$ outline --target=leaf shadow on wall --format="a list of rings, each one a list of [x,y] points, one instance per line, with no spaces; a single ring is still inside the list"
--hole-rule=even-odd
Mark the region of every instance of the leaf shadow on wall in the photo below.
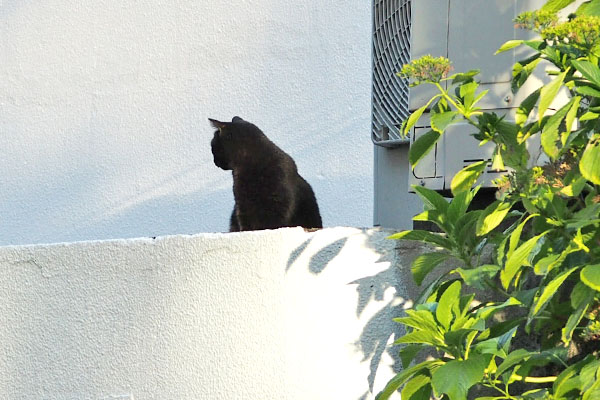
[[[382,245],[382,233],[386,236],[392,232],[373,233],[366,230],[357,233],[365,238],[364,246],[379,254],[379,258],[370,264],[388,263],[389,267],[372,275],[365,269],[365,276],[346,283],[355,286],[357,294],[357,306],[355,311],[357,318],[361,317],[367,308],[370,310],[377,309],[364,325],[362,332],[354,344],[357,351],[361,353],[363,362],[369,360],[369,368],[370,372],[365,383],[368,388],[357,400],[365,400],[371,397],[373,393],[378,369],[384,358],[393,360],[392,368],[396,373],[402,369],[397,347],[389,344],[406,333],[401,325],[392,322],[393,318],[402,316],[404,308],[410,305],[408,291],[414,292],[412,280],[409,270],[405,271],[398,266],[410,266],[409,262],[398,263],[398,251],[396,242],[385,241]],[[339,256],[346,245],[353,245],[348,237],[342,237],[320,249],[311,257],[307,268],[312,274],[317,275],[324,273],[328,268],[335,268],[334,259]],[[309,248],[314,237],[311,237],[296,248],[291,254],[288,260],[286,271],[290,270],[294,263],[301,258],[303,253]],[[377,386],[382,386],[380,381]],[[381,390],[383,386],[376,389]]]

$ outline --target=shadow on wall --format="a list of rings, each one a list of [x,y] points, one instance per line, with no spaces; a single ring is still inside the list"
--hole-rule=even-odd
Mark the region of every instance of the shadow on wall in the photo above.
[[[229,228],[229,214],[220,208],[224,198],[230,197],[230,190],[220,190],[208,193],[201,191],[185,194],[174,194],[159,196],[141,202],[118,213],[106,216],[90,225],[73,232],[73,236],[84,236],[88,235],[108,239],[112,239],[117,231],[119,238],[133,238],[143,235],[151,237],[178,234],[195,234],[201,232],[206,225],[215,225],[222,213],[222,221],[215,231],[222,232],[227,232]]]
[[[229,207],[233,207],[233,199],[224,202],[224,199],[232,198],[231,189],[216,190],[208,192],[201,190],[184,194],[172,194],[153,196],[147,199],[136,201],[129,206],[121,207],[117,204],[93,214],[89,211],[84,212],[80,206],[95,188],[83,185],[74,189],[62,187],[50,188],[42,185],[40,189],[30,188],[27,197],[32,199],[47,198],[50,203],[42,209],[32,204],[16,211],[10,204],[0,207],[0,215],[4,216],[4,226],[0,233],[0,245],[68,242],[88,240],[122,239],[140,237],[152,237],[177,234],[195,234],[203,231],[207,226],[214,227],[213,231],[227,232],[229,227]]]
[[[114,199],[103,188],[113,185],[114,177],[103,175],[103,170],[97,170],[90,166],[83,165],[68,171],[54,171],[53,175],[47,177],[47,182],[40,180],[23,181],[19,186],[13,186],[1,195],[0,214],[4,219],[0,232],[0,245],[35,244],[92,240],[121,239],[207,232],[229,232],[229,220],[234,203],[231,184],[224,184],[218,188],[200,188],[183,194],[169,187],[174,184],[181,185],[193,179],[195,171],[183,170],[175,173],[164,182],[158,182],[155,186],[131,191],[126,198]],[[337,200],[330,190],[324,189],[321,181],[316,180],[315,188],[325,226],[357,226],[359,222],[348,217],[334,217]],[[344,187],[348,192],[340,192],[340,196],[346,198],[356,187],[360,180],[355,177],[339,177],[327,181],[333,187]],[[325,253],[338,251],[345,243],[333,243],[321,251],[320,257]],[[322,266],[313,261],[310,272],[319,273]],[[294,254],[301,255],[303,248],[298,248],[289,260],[288,270],[294,260]],[[213,164],[196,168],[215,168]],[[223,182],[231,178],[223,173]],[[42,204],[39,199],[46,199]]]
[[[366,382],[369,388],[358,400],[366,400],[373,392],[377,371],[384,357],[393,360],[392,370],[398,373],[402,368],[397,347],[390,345],[391,341],[396,340],[405,333],[404,328],[399,324],[393,323],[392,319],[402,315],[410,297],[408,293],[412,291],[412,287],[407,289],[404,281],[413,280],[409,272],[404,273],[399,266],[411,264],[407,262],[398,263],[397,245],[389,242],[385,245],[381,245],[381,236],[376,237],[373,231],[365,231],[355,234],[366,237],[365,246],[377,253],[380,257],[372,264],[389,263],[388,268],[373,275],[367,276],[348,282],[348,285],[354,285],[358,296],[356,314],[358,319],[368,307],[375,307],[379,310],[374,313],[366,323],[360,336],[354,344],[357,351],[362,354],[362,361],[370,360],[370,373]],[[309,270],[312,274],[317,275],[324,273],[327,268],[344,267],[333,263],[352,237],[343,237],[322,248],[310,258]],[[286,271],[290,271],[296,260],[298,260],[309,246],[313,238],[305,241],[292,252],[287,263]],[[412,282],[408,282],[408,286],[412,286]]]
[[[29,5],[27,4],[33,3],[33,0],[3,0],[3,2],[0,2],[0,5],[2,5],[2,9],[1,11],[7,15],[11,13],[14,13],[19,7],[23,7]]]

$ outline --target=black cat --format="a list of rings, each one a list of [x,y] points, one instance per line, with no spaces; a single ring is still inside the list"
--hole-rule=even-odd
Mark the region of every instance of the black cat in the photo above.
[[[235,204],[230,222],[230,231],[245,231],[297,226],[308,228],[322,228],[322,222],[314,192],[309,184],[298,174],[296,165],[293,159],[267,138],[259,128],[239,117],[234,117],[231,122],[222,122],[212,119],[208,119],[217,130],[211,142],[211,146],[215,165],[225,170],[232,170]]]

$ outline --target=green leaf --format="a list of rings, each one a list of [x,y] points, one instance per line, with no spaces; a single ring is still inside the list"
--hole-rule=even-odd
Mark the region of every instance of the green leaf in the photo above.
[[[479,85],[476,81],[470,81],[472,82],[465,83],[458,87],[461,100],[463,105],[465,113],[468,114],[472,111],[471,108],[474,104],[475,100],[475,93]]]
[[[557,292],[560,287],[563,283],[569,276],[572,273],[580,267],[575,267],[561,273],[549,282],[547,286],[544,287],[539,298],[536,299],[533,306],[530,310],[530,314],[528,319],[528,323],[532,321],[532,320],[544,307],[547,303]]]
[[[585,121],[598,119],[600,116],[600,114],[589,111],[588,111],[579,118],[579,121],[583,122]]]
[[[404,346],[403,346],[399,353],[402,363],[404,369],[408,368],[410,364],[414,359],[419,352],[425,348],[422,344],[409,344]]]
[[[455,196],[459,193],[463,191],[470,190],[486,167],[488,162],[485,160],[471,164],[460,171],[454,176],[451,182],[451,191]]]
[[[566,186],[562,188],[559,192],[563,195],[570,197],[575,197],[579,195],[585,186],[587,181],[582,175],[578,175]],[[588,222],[590,221],[586,221],[586,223]]]
[[[448,208],[447,214],[449,221],[452,225],[456,225],[458,220],[463,217],[469,205],[479,189],[478,187],[471,191],[464,191],[457,194],[451,201]]]
[[[477,335],[480,332],[476,329],[468,328],[452,328],[454,329],[444,334],[444,340],[447,345],[451,347],[460,348],[464,347],[465,342],[472,341],[472,337]]]
[[[495,374],[498,376],[502,375],[505,371],[524,360],[524,359],[528,358],[533,354],[528,351],[524,349],[518,349],[511,352],[498,367]]]
[[[567,71],[561,73],[552,81],[548,84],[542,87],[540,94],[540,100],[538,108],[539,110],[539,120],[541,121],[546,111],[557,95],[563,83],[566,76]]]
[[[428,253],[422,254],[416,257],[412,264],[412,268],[411,268],[414,280],[420,286],[427,275],[438,265],[442,262],[452,257],[446,253],[436,252],[438,253]]]
[[[568,345],[572,338],[573,332],[585,314],[590,305],[594,301],[595,291],[579,281],[573,290],[571,297],[571,304],[574,309],[574,312],[570,314],[567,322],[561,331],[561,338],[564,344]]]
[[[436,113],[432,114],[431,119],[431,126],[433,130],[441,134],[445,131],[446,127],[452,123],[458,115],[458,112],[454,111],[446,111],[448,112]]]
[[[595,400],[600,399],[600,379],[596,379],[591,382],[593,382],[592,387],[585,391],[583,395],[582,400]]]
[[[566,221],[567,222],[566,226],[570,229],[578,229],[587,226],[591,224],[598,224],[600,221],[598,218],[600,215],[600,203],[596,204],[590,204],[581,210],[577,212],[573,215],[573,218]]]
[[[494,153],[492,157],[492,165],[491,169],[495,171],[500,171],[505,170],[505,166],[500,149],[500,146],[497,146],[497,150]]]
[[[376,400],[387,400],[393,394],[405,383],[415,375],[425,372],[428,372],[438,367],[443,362],[435,360],[430,361],[426,361],[412,367],[404,370],[391,379],[383,390],[376,396]]]
[[[509,240],[509,248],[506,254],[507,258],[510,258],[517,247],[519,242],[522,231],[525,225],[529,220],[538,214],[531,214],[524,219],[515,229],[511,234]],[[500,259],[499,261],[500,265],[502,262]]]
[[[564,147],[567,143],[569,137],[572,130],[573,126],[577,113],[579,109],[581,98],[580,96],[576,96],[572,105],[566,116],[565,121],[565,131],[561,135],[561,143]]]
[[[443,339],[436,333],[430,331],[422,330],[414,331],[404,335],[395,341],[394,344],[426,344],[435,347],[441,347],[445,345]]]
[[[540,238],[541,238],[549,232],[547,231],[529,239],[520,246],[507,258],[505,266],[500,275],[502,285],[507,290],[512,280],[524,265],[529,265],[528,257]]]
[[[460,301],[458,307],[456,311],[458,316],[460,317],[460,321],[457,321],[452,325],[453,329],[464,328],[471,328],[479,330],[483,330],[485,327],[485,321],[480,321],[470,317],[473,315],[470,312],[475,295],[476,294],[473,293],[460,296]]]
[[[394,321],[408,326],[414,328],[418,330],[427,330],[434,333],[438,333],[439,331],[437,322],[435,320],[431,311],[422,309],[418,310],[413,309],[406,310],[407,317],[403,317],[393,318]]]
[[[410,145],[409,152],[409,162],[413,168],[417,166],[420,160],[428,154],[435,145],[439,139],[441,135],[437,131],[431,130],[426,133],[420,136]]]
[[[470,211],[464,214],[456,223],[451,235],[452,240],[459,246],[466,246],[474,249],[488,239],[475,236],[475,229],[477,221],[482,210],[476,210],[474,211]]]
[[[492,350],[491,354],[496,354],[496,350],[503,349],[506,344],[510,342],[511,339],[521,323],[525,319],[521,317],[514,319],[497,323],[484,331],[479,337],[479,339],[484,340],[477,345],[487,342],[489,342],[483,345],[489,350]],[[494,349],[490,349],[488,346],[492,343],[498,346]],[[502,358],[506,358],[505,354]]]
[[[582,75],[583,77],[587,79],[596,86],[600,86],[600,68],[592,63],[588,61],[584,60],[572,60],[571,63]]]
[[[541,87],[533,92],[525,98],[516,111],[515,122],[520,125],[524,124],[527,120],[531,112],[535,106],[540,96]]]
[[[489,91],[489,89],[488,89],[481,91],[475,98],[472,103],[472,106],[476,105]],[[471,111],[473,111],[472,109]]]
[[[428,302],[430,298],[446,280],[449,273],[447,272],[435,279],[430,283],[425,286],[425,287],[416,299],[415,298],[414,304],[418,307]]]
[[[579,163],[579,168],[583,176],[590,181],[597,185],[600,185],[600,135],[596,134],[596,138],[589,143],[588,144],[583,154]]]
[[[425,210],[436,210],[441,212],[445,212],[448,207],[448,201],[436,191],[417,185],[413,185],[412,187],[423,202]]]
[[[473,80],[474,76],[476,76],[480,71],[479,69],[475,69],[469,71],[465,73],[458,73],[448,77],[447,79],[451,79],[452,81],[452,85],[458,84],[460,83],[469,82]]]
[[[479,236],[485,235],[495,228],[502,222],[512,206],[512,204],[496,200],[482,211],[477,222],[476,234]]]
[[[511,89],[515,94],[521,86],[525,83],[540,62],[541,58],[540,59],[541,53],[537,53],[531,57],[525,60],[522,60],[514,64],[512,74]]]
[[[466,400],[469,388],[482,380],[485,368],[487,367],[488,361],[485,356],[479,355],[474,355],[466,360],[454,360],[446,363],[433,372],[432,377],[432,384],[437,397],[443,394],[447,394],[451,400]]]
[[[445,232],[449,231],[450,228],[447,222],[447,216],[445,212],[441,212],[436,210],[427,210],[413,217],[413,221],[428,221],[434,223],[439,227]]]
[[[436,319],[447,331],[453,318],[458,314],[458,306],[460,299],[461,284],[460,281],[454,281],[444,292],[440,298],[436,311]]]
[[[444,237],[438,234],[426,231],[420,230],[407,230],[392,235],[388,237],[388,239],[403,240],[408,240],[419,241],[431,244],[445,248],[451,250],[453,246],[451,241]]]
[[[592,400],[600,398],[600,380],[598,379],[600,376],[600,360],[596,360],[589,363],[582,368],[580,374],[580,379],[582,382],[582,389],[585,393],[581,400]]]
[[[527,40],[523,43],[526,45],[537,51],[541,51],[546,44],[547,43],[543,40],[542,40],[536,39],[538,40]]]
[[[548,394],[548,389],[535,389],[524,392],[521,398],[521,399],[526,400],[546,400],[550,398]]]
[[[495,55],[512,49],[519,46],[520,45],[525,41],[522,40],[509,40],[506,42],[494,53]]]
[[[577,381],[581,380],[576,376],[583,367],[588,364],[595,361],[595,357],[593,355],[589,355],[581,361],[571,365],[560,373],[556,379],[553,384],[553,390],[555,398],[559,399],[563,398],[562,395],[573,389],[570,384],[573,377]]]
[[[580,5],[576,12],[577,16],[581,15],[600,16],[600,1],[598,0],[590,0],[592,1],[587,1]]]
[[[552,12],[557,12],[564,8],[575,1],[576,0],[550,0],[546,2],[546,4],[540,10]]]
[[[575,236],[574,236],[572,240],[572,244],[576,246],[577,250],[582,250],[588,253],[590,252],[590,249],[584,244],[587,242],[594,236],[594,233],[589,233],[585,235],[582,234],[581,229],[578,229],[578,230]]]
[[[593,88],[589,86],[576,86],[576,91],[581,94],[587,96],[596,97],[600,97],[600,90]]]
[[[534,271],[536,275],[544,275],[548,273],[553,268],[564,260],[561,256],[561,254],[551,254],[540,259],[534,266]]]
[[[458,268],[455,270],[461,277],[467,285],[483,290],[487,289],[485,282],[492,279],[497,273],[500,269],[500,267],[496,265],[483,265],[473,269],[466,269]]]
[[[583,268],[580,274],[581,281],[591,288],[597,291],[600,291],[600,264],[595,264],[593,265],[589,265]]]
[[[417,374],[405,384],[401,392],[401,398],[405,400],[429,400],[431,396],[432,389],[431,384],[431,378],[424,374]]]
[[[413,127],[420,118],[427,108],[431,102],[429,102],[413,112],[409,117],[404,126],[404,135],[406,136],[411,128]]]
[[[404,135],[407,135],[409,131],[418,121],[422,115],[430,105],[435,99],[441,96],[442,95],[436,95],[427,102],[426,104],[415,111],[410,115],[404,126]]]
[[[559,137],[559,128],[561,123],[577,99],[577,104],[579,103],[580,97],[574,97],[547,120],[543,127],[541,137],[541,143],[543,148],[547,155],[551,157],[554,161],[558,157],[559,151],[557,144]]]
[[[507,298],[507,300],[500,304],[494,303],[491,305],[485,306],[478,309],[476,314],[478,318],[487,319],[497,312],[502,310],[508,307],[521,305],[523,303],[514,297]]]

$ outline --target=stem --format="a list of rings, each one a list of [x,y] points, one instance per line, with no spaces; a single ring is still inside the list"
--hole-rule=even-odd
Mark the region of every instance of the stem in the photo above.
[[[556,376],[538,377],[523,377],[514,373],[513,373],[510,378],[509,380],[514,380],[523,381],[529,383],[549,383],[554,382],[557,378]]]
[[[436,83],[436,85],[440,91],[443,97],[450,103],[458,110],[462,110],[461,109],[458,105],[446,91],[447,90],[443,89],[439,83]],[[462,112],[461,115],[462,113],[464,117],[464,115]]]
[[[570,365],[568,365],[559,357],[557,356],[559,355],[553,354],[551,355],[557,360],[566,368],[570,367],[568,366]],[[582,327],[581,329],[583,329]]]
[[[440,92],[441,92],[442,96],[458,110],[468,123],[476,127],[478,127],[478,126],[471,118],[467,117],[458,105],[446,91],[439,83],[440,82],[435,82],[435,84]]]
[[[488,278],[484,278],[484,284],[489,288],[500,294],[504,295],[507,299],[511,297],[511,294],[504,290],[500,287],[492,280]]]
[[[515,398],[509,394],[508,390],[508,386],[505,391],[496,385],[498,383],[502,383],[501,381],[488,379],[489,384],[484,384],[484,386],[490,387],[496,390],[506,397],[506,399],[513,399]]]

